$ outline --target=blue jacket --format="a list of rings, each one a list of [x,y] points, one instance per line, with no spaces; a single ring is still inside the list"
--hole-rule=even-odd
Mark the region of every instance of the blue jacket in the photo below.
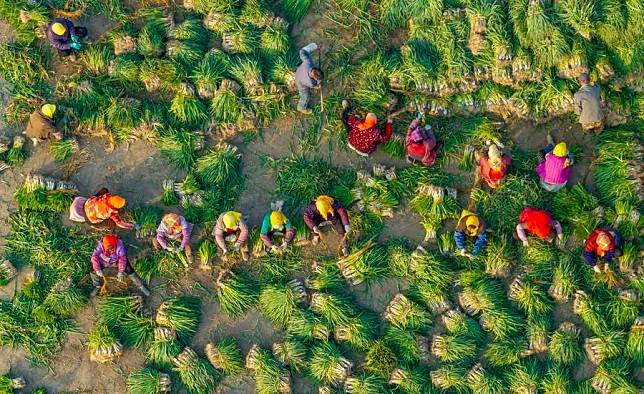
[[[481,250],[485,247],[488,241],[488,235],[487,231],[483,231],[476,236],[476,240],[472,251],[472,255],[475,256],[479,254]],[[465,232],[460,231],[456,230],[458,231],[454,231],[454,239],[458,249],[465,249],[465,244],[466,236]]]
[[[297,68],[295,72],[295,81],[297,86],[299,90],[310,88],[312,88],[318,85],[318,81],[312,79],[309,75],[310,70],[316,67],[311,58],[309,53],[305,49],[301,49],[299,53],[302,62]]]

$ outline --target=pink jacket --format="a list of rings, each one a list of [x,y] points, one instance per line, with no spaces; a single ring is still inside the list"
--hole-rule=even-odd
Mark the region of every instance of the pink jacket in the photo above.
[[[549,184],[564,184],[568,181],[570,174],[570,165],[564,168],[565,161],[567,160],[567,157],[560,157],[548,152],[545,157],[545,161],[538,164],[535,169],[541,180]]]
[[[114,253],[110,254],[104,249],[102,241],[99,241],[91,258],[93,271],[97,271],[109,266],[118,265],[118,272],[124,272],[127,264],[127,258],[125,248],[121,240],[119,240]]]

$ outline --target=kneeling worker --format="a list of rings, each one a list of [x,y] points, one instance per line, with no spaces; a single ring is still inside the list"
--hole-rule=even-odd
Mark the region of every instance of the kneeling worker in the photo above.
[[[227,256],[229,251],[227,247],[228,243],[232,243],[234,252],[240,252],[244,261],[248,260],[247,239],[248,241],[249,229],[241,213],[233,211],[229,211],[221,214],[218,218],[212,233],[218,246],[222,251],[222,256]]]
[[[592,267],[594,271],[599,273],[604,271],[608,268],[608,264],[612,263],[615,257],[621,256],[621,250],[617,248],[620,242],[620,235],[616,232],[597,229],[592,232],[587,240],[586,240],[582,255],[588,264]],[[603,271],[598,262],[599,258],[604,260]]]
[[[476,257],[486,245],[488,241],[488,237],[486,229],[482,221],[479,216],[466,210],[463,210],[460,217],[454,232],[454,238],[456,245],[462,256],[471,257]],[[466,251],[466,237],[475,238],[475,242],[471,254]]]
[[[156,236],[152,241],[155,249],[162,249],[177,253],[184,252],[189,262],[191,263],[193,259],[190,240],[191,240],[191,234],[193,229],[193,225],[187,221],[184,217],[174,213],[169,213],[164,215],[156,231]],[[179,242],[180,244],[177,249],[168,244],[168,240]]]
[[[347,239],[347,234],[350,230],[350,224],[347,212],[334,198],[326,195],[320,195],[312,202],[303,214],[305,223],[311,231],[313,235],[313,244],[317,244],[320,239],[320,227],[332,225],[334,226],[339,236],[342,237],[341,245],[343,255],[348,255]]]
[[[267,249],[274,252],[281,250],[279,249],[285,250],[293,239],[295,234],[295,230],[290,221],[280,210],[274,210],[264,215],[260,232],[260,237]],[[280,247],[274,244],[276,236],[281,237],[282,241]]]
[[[41,106],[41,108],[36,110],[31,114],[26,128],[23,134],[31,140],[35,146],[40,142],[52,139],[58,140],[62,140],[62,133],[58,131],[54,119],[57,110],[57,106],[53,104],[45,104]]]
[[[90,275],[94,286],[91,296],[93,297],[97,295],[101,287],[104,278],[103,269],[107,267],[118,266],[118,271],[117,277],[119,281],[124,281],[126,274],[145,296],[149,296],[150,293],[143,283],[141,279],[132,267],[127,257],[125,248],[121,240],[115,235],[106,235],[98,243],[91,258],[92,267],[93,271]]]

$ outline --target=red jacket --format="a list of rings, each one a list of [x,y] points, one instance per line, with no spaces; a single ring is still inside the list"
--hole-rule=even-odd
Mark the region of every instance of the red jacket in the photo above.
[[[502,163],[500,169],[496,170],[492,168],[489,162],[489,158],[486,156],[481,157],[479,163],[481,171],[482,176],[490,187],[495,189],[498,185],[500,180],[504,178],[507,172],[507,169],[511,161],[511,157],[505,154],[503,154],[501,159]]]
[[[613,236],[608,231],[600,230],[599,229],[592,232],[589,237],[584,248],[584,252],[591,252],[601,257],[603,257],[606,253],[615,250],[615,241]],[[607,250],[603,250],[597,243],[598,236],[603,233],[606,234],[610,240],[610,242]]]
[[[354,115],[350,115],[347,121],[350,129],[348,133],[348,143],[351,148],[364,155],[369,155],[375,151],[378,143],[386,142],[390,138],[392,131],[392,123],[387,121],[385,128],[385,132],[383,135],[378,127],[374,127],[364,130],[358,128],[362,124],[363,120]]]

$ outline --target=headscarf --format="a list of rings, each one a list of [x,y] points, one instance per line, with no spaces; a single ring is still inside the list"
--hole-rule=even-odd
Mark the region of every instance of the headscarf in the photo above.
[[[551,215],[546,211],[530,207],[526,207],[520,214],[520,221],[526,224],[528,231],[532,233],[541,239],[546,239],[552,230],[552,222]]]
[[[315,202],[316,207],[321,215],[325,220],[328,220],[329,214],[334,217],[334,211],[333,206],[334,200],[332,197],[325,195],[320,195]]]
[[[463,209],[463,210],[459,219],[459,225],[464,218],[465,220],[465,231],[467,235],[472,236],[476,236],[478,232],[480,225],[480,220],[477,215],[467,210]]]
[[[107,252],[113,252],[116,248],[118,243],[118,239],[117,236],[113,235],[105,235],[103,238],[102,243],[103,249]]]
[[[52,29],[51,27],[53,33],[59,36],[61,36],[65,34],[67,30],[65,26],[61,23],[57,22],[52,25]]]
[[[114,209],[120,209],[124,207],[126,203],[126,199],[122,197],[117,195],[110,195],[107,199],[107,205]]]
[[[237,227],[241,217],[241,213],[233,211],[229,211],[224,214],[222,219],[223,223],[227,229],[233,229]]]
[[[554,147],[553,152],[554,155],[562,158],[567,157],[568,153],[567,146],[565,142],[560,142]],[[564,168],[568,167],[570,163],[569,159],[566,159],[565,163],[564,164]]]
[[[271,227],[275,230],[282,231],[287,221],[286,217],[282,212],[278,211],[272,211],[270,215],[270,221]]]
[[[177,214],[173,213],[169,213],[163,216],[163,220],[167,226],[168,232],[171,235],[177,234],[183,230],[181,223],[181,217]]]
[[[606,251],[610,250],[611,242],[610,236],[605,232],[601,231],[598,235],[596,239],[596,241],[598,248],[604,251]]]
[[[488,149],[488,153],[489,161],[491,167],[496,169],[502,165],[502,155],[497,145],[496,144],[492,144]]]
[[[56,111],[56,105],[47,103],[49,104],[46,104],[42,105],[41,109],[41,113],[46,117],[50,119],[52,119]]]
[[[376,115],[372,113],[368,113],[363,121],[358,127],[358,129],[362,130],[366,130],[371,128],[375,126],[377,123],[377,119]]]

